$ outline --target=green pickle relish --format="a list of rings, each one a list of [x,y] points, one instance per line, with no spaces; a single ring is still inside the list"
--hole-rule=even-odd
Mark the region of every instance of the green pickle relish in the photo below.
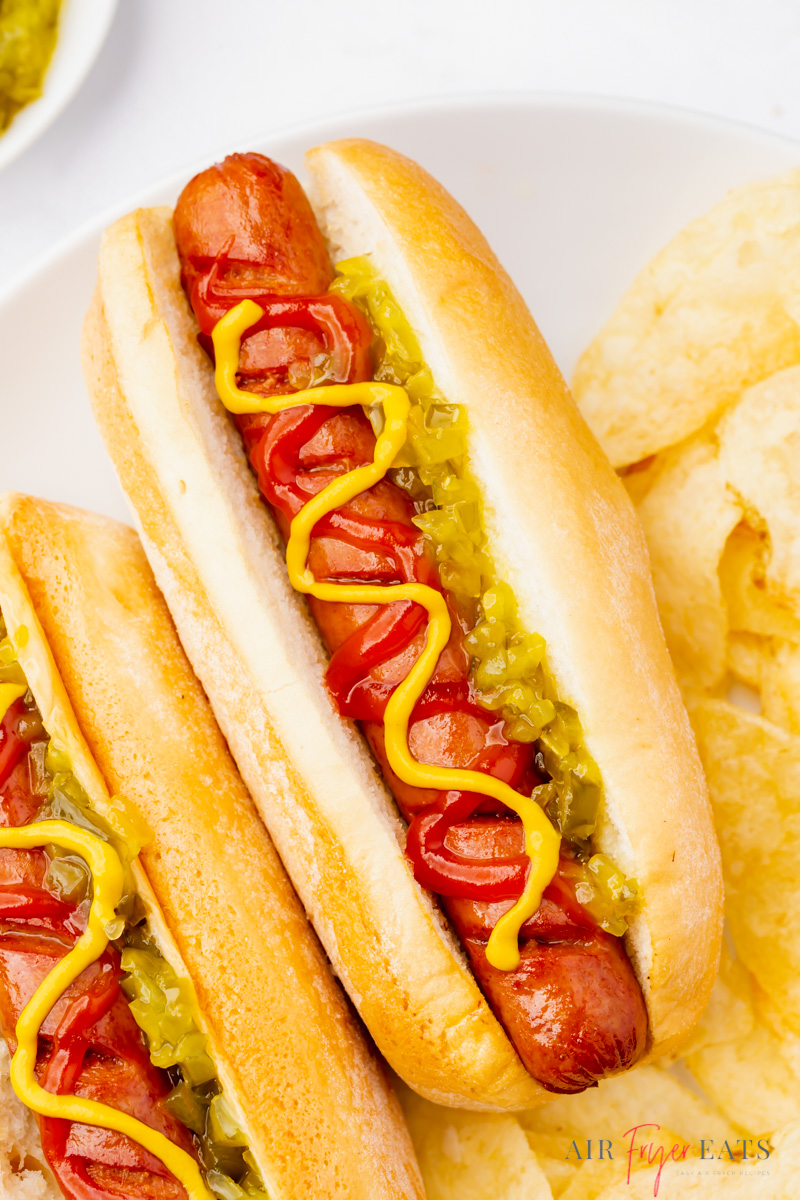
[[[375,379],[404,386],[411,402],[407,441],[389,476],[409,493],[418,511],[413,523],[431,540],[442,584],[471,626],[464,643],[472,658],[470,677],[481,705],[503,716],[505,736],[514,741],[535,744],[537,767],[550,778],[533,793],[582,865],[576,889],[578,899],[604,930],[621,937],[639,902],[638,885],[624,876],[604,854],[592,853],[591,841],[601,812],[603,792],[599,769],[584,745],[580,719],[572,707],[561,701],[547,663],[545,639],[520,627],[514,593],[497,575],[489,554],[483,524],[480,488],[469,472],[467,415],[463,407],[449,403],[437,388],[412,330],[385,283],[375,275],[367,258],[355,258],[337,264],[337,275],[330,290],[349,299],[365,313],[374,333]],[[382,415],[368,412],[377,433]]]
[[[18,111],[41,94],[43,80],[51,58],[56,39],[60,0],[0,0],[0,132],[6,129]]]
[[[207,1036],[199,1029],[192,990],[187,981],[180,978],[159,952],[147,926],[143,924],[127,931],[120,964],[127,975],[121,986],[129,999],[132,1014],[147,1039],[151,1060],[155,1065],[171,1072],[176,1083],[165,1102],[166,1107],[199,1138],[208,1187],[221,1200],[239,1200],[244,1196],[266,1198],[267,1194],[249,1150],[246,1136],[239,1127],[222,1093],[214,1064],[207,1051]]]
[[[122,988],[128,998],[132,1014],[145,1037],[152,1063],[169,1072],[174,1085],[164,1105],[197,1136],[208,1188],[220,1200],[241,1200],[245,1197],[269,1200],[244,1136],[223,1094],[207,1045],[208,1037],[200,1030],[192,986],[178,975],[157,948],[135,885],[131,865],[151,833],[139,815],[118,798],[112,798],[116,829],[97,811],[72,770],[69,756],[49,738],[31,692],[25,694],[30,790],[43,801],[36,820],[62,819],[86,829],[112,844],[123,862],[125,888],[117,913],[120,919],[115,946],[121,955]],[[46,879],[60,897],[76,905],[92,896],[92,878],[84,859],[52,845],[45,848],[48,864]],[[12,641],[0,616],[0,684],[28,685],[16,652],[27,641],[27,631],[20,626]]]

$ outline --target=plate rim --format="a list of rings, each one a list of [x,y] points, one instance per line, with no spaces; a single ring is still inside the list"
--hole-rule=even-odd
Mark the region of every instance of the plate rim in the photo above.
[[[441,96],[430,96],[342,110],[325,116],[295,122],[265,134],[246,134],[245,141],[262,145],[309,133],[311,145],[319,136],[324,141],[331,130],[340,128],[342,124],[367,120],[400,118],[407,115],[496,110],[526,106],[532,109],[587,110],[644,117],[671,124],[682,124],[719,133],[736,134],[778,147],[796,149],[800,163],[800,138],[775,132],[752,123],[675,104],[628,97],[566,91],[511,90],[480,93],[457,92]],[[234,142],[184,164],[96,211],[36,256],[30,264],[14,274],[5,286],[0,285],[0,307],[10,302],[87,238],[97,234],[122,215],[149,202],[154,193],[178,185],[214,161],[238,148]],[[119,0],[111,0],[112,16]]]

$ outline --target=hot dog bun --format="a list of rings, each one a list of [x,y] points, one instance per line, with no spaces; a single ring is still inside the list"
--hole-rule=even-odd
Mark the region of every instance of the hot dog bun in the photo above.
[[[422,1187],[407,1132],[391,1088],[340,990],[230,757],[206,699],[186,659],[135,534],[125,526],[78,510],[9,494],[0,507],[0,604],[7,621],[31,630],[24,666],[48,731],[70,746],[72,763],[91,795],[122,794],[145,818],[154,836],[141,854],[141,880],[162,954],[193,984],[225,1093],[239,1106],[269,1197],[421,1197]]]
[[[482,996],[437,911],[415,882],[403,854],[403,829],[359,735],[335,713],[323,686],[324,659],[316,630],[286,579],[282,550],[231,425],[217,399],[210,366],[196,343],[196,324],[181,289],[169,211],[134,212],[107,231],[101,248],[98,289],[85,327],[84,368],[98,421],[134,511],[156,576],[245,779],[340,977],[390,1063],[416,1090],[440,1102],[478,1108],[529,1108],[547,1095],[530,1077]],[[644,902],[627,941],[648,1005],[651,1056],[671,1050],[685,1036],[705,1004],[717,964],[721,919],[719,863],[702,772],[658,624],[643,538],[623,489],[578,414],[525,305],[475,226],[442,188],[411,161],[371,142],[347,141],[318,148],[308,156],[318,210],[336,256],[368,255],[406,313],[442,392],[469,412],[471,468],[482,488],[487,531],[502,574],[518,597],[522,622],[547,638],[549,661],[561,695],[581,716],[586,742],[604,777],[607,809],[595,843],[640,883]]]

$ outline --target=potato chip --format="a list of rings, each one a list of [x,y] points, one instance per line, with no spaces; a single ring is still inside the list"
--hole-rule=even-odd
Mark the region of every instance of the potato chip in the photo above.
[[[766,719],[791,733],[800,734],[800,646],[783,640],[733,632],[728,639],[728,665],[733,676],[745,683],[759,695],[758,711]]]
[[[748,970],[723,946],[719,973],[707,1008],[683,1049],[682,1069],[687,1069],[723,1114],[728,1137],[744,1133],[754,1137],[775,1130],[794,1113],[792,1095],[798,1091],[795,1060],[786,1054],[787,1044],[780,1031],[766,1021],[757,1001],[758,988]],[[764,994],[759,993],[761,1006],[769,1003]],[[707,1134],[721,1141],[718,1131]]]
[[[800,172],[795,171],[777,179],[740,188],[680,233],[638,276],[608,323],[581,357],[573,380],[574,395],[588,422],[616,467],[636,462],[691,435],[738,397],[742,389],[800,360]]]
[[[664,1132],[689,1142],[696,1141],[706,1129],[710,1136],[726,1136],[730,1127],[718,1112],[682,1083],[672,1073],[655,1066],[644,1066],[600,1082],[597,1087],[576,1095],[559,1097],[543,1108],[519,1114],[518,1119],[536,1151],[549,1149],[553,1152],[553,1138],[562,1158],[566,1156],[574,1139],[584,1159],[587,1140],[593,1139],[595,1156],[598,1152],[598,1138],[608,1139],[620,1145],[625,1131],[633,1126],[646,1122],[660,1126]]]
[[[639,512],[648,541],[657,596],[665,632],[687,703],[722,692],[727,672],[761,694],[764,716],[791,731],[800,732],[800,621],[797,588],[800,578],[800,368],[791,368],[747,390],[711,431],[707,430],[654,458],[643,472],[634,472],[629,478],[647,477],[628,490],[639,495]]]
[[[730,537],[720,564],[720,581],[730,629],[728,658],[731,671],[762,694],[762,715],[791,732],[800,733],[800,490],[800,369],[790,368],[748,390],[737,405],[723,416],[717,427],[720,468],[731,491],[735,494],[747,518]]]
[[[783,1041],[758,1022],[751,1033],[744,1038],[714,1044],[685,1056],[687,1067],[714,1104],[725,1114],[729,1124],[755,1137],[763,1136],[794,1120],[800,1120],[800,1080],[783,1051]]]
[[[800,1040],[788,1030],[782,1016],[740,961],[734,960],[724,947],[720,969],[708,1007],[684,1049],[684,1061],[697,1081],[725,1114],[729,1129],[735,1126],[755,1137],[774,1131],[800,1112]]]
[[[579,1164],[567,1161],[560,1157],[547,1155],[536,1150],[536,1159],[547,1179],[551,1189],[554,1200],[559,1200],[565,1191],[572,1182],[579,1168]]]
[[[610,1162],[588,1162],[583,1165],[562,1195],[561,1200],[595,1200],[610,1188],[625,1184],[627,1173],[627,1166],[621,1159]]]
[[[791,602],[772,585],[768,573],[772,550],[769,532],[741,522],[729,537],[719,564],[718,573],[728,624],[727,651],[728,667],[734,677],[759,693],[761,698],[760,711],[765,718],[792,732],[800,731],[800,621],[794,613]]]
[[[762,656],[761,672],[759,686],[762,703],[762,716],[792,733],[800,736],[800,645],[782,642],[771,646],[767,655]]]
[[[722,600],[718,566],[729,535],[741,519],[741,511],[729,493],[718,462],[716,441],[704,435],[699,436],[661,456],[661,467],[638,511],[649,545],[653,577],[663,626],[679,680],[690,696],[718,688],[725,677],[727,620]]]
[[[772,551],[770,534],[758,516],[751,509],[749,521],[742,520],[731,533],[725,545],[718,570],[729,630],[736,634],[754,634],[764,638],[792,639],[800,635],[800,623],[792,610],[791,604],[770,585],[768,572]]]
[[[573,1153],[568,1156],[567,1152],[571,1147],[570,1142],[562,1136],[543,1133],[533,1133],[525,1129],[524,1114],[518,1114],[517,1118],[525,1131],[529,1145],[535,1154],[537,1161],[548,1178],[554,1197],[558,1198],[570,1183],[583,1160]]]
[[[755,984],[753,989],[755,1010],[758,1020],[763,1024],[780,1040],[782,1055],[796,1076],[800,1079],[800,1036],[789,1028],[782,1013],[775,1006],[768,995]]]
[[[763,589],[782,622],[774,632],[785,635],[785,620],[800,639],[800,622],[791,607],[800,605],[800,367],[793,367],[776,374],[744,392],[737,404],[722,416],[717,426],[720,467],[727,484],[736,494],[744,510],[755,514],[749,524],[763,523],[769,535],[770,549]]]
[[[661,455],[653,455],[631,466],[622,472],[620,476],[634,506],[638,508],[659,476],[662,459]]]
[[[723,701],[704,701],[692,714],[701,757],[705,767],[721,849],[726,890],[726,911],[737,953],[781,1013],[789,1027],[800,1034],[800,804],[800,737],[786,732],[761,717],[742,711]]]
[[[683,1057],[710,1046],[739,1039],[746,1039],[756,1027],[756,1016],[752,977],[741,961],[734,958],[723,941],[719,970],[708,1004],[697,1025],[682,1048]]]
[[[514,1116],[474,1113],[440,1107],[418,1096],[403,1084],[398,1082],[398,1094],[405,1113],[425,1184],[427,1200],[528,1200],[552,1200],[553,1194],[547,1179]]]

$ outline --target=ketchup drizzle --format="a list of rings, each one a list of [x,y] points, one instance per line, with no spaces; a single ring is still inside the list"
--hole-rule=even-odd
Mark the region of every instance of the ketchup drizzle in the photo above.
[[[288,409],[277,414],[235,416],[262,494],[286,538],[293,517],[335,476],[372,460],[375,437],[360,407],[344,410],[318,405]],[[426,792],[408,787],[398,803],[409,825],[406,850],[418,882],[438,894],[487,901],[516,899],[523,892],[529,861],[523,853],[509,859],[481,860],[447,848],[450,827],[488,810],[508,821],[517,820],[508,810],[478,794],[462,792]],[[386,480],[380,487],[392,494],[392,510],[400,510],[406,519],[380,519],[359,510],[358,499],[319,520],[313,532],[308,562],[318,580],[389,583],[420,582],[442,591],[437,569],[423,534],[410,523],[414,509],[404,492]],[[189,294],[200,321],[202,343],[224,313],[247,297],[264,308],[264,316],[243,338],[239,375],[240,385],[261,390],[248,374],[249,345],[263,329],[274,330],[286,324],[322,333],[331,360],[325,378],[333,383],[351,383],[372,378],[369,329],[354,319],[321,325],[322,300],[335,301],[361,316],[344,298],[271,295],[258,289],[220,288],[218,262],[206,276],[193,265]],[[326,674],[326,683],[341,715],[367,723],[379,723],[396,684],[380,679],[381,669],[408,649],[424,630],[425,612],[421,606],[405,602],[378,607],[333,652]],[[439,713],[463,713],[483,722],[494,739],[469,766],[506,779],[519,793],[529,795],[539,779],[534,770],[534,747],[508,742],[502,735],[502,722],[479,706],[468,676],[469,660],[463,652],[461,678],[444,681],[434,676],[414,710],[411,726]],[[347,439],[349,453],[312,453],[311,444],[328,430],[333,444],[345,419],[358,433]],[[290,390],[287,376],[276,375],[273,362],[269,393]],[[463,620],[453,611],[456,650],[463,639]],[[358,552],[343,555],[344,547]]]
[[[168,1075],[151,1064],[147,1047],[119,984],[122,977],[119,951],[111,947],[77,978],[46,1020],[39,1044],[37,1072],[41,1086],[56,1094],[100,1095],[109,1088],[116,1106],[132,1112],[193,1154],[193,1141],[188,1131],[162,1105],[172,1087]],[[76,903],[60,898],[47,879],[48,855],[42,850],[0,849],[0,1027],[12,1054],[16,1048],[14,1029],[22,1008],[53,964],[69,952],[86,927],[89,899]],[[185,1200],[186,1192],[161,1161],[131,1140],[103,1129],[91,1129],[62,1119],[37,1117],[44,1157],[68,1200],[119,1200],[120,1195],[147,1200],[155,1194],[167,1200]],[[22,698],[9,707],[0,725],[0,825],[17,827],[36,820],[44,799],[30,790],[27,756],[31,745],[22,732],[31,715]],[[100,1158],[77,1152],[85,1138],[97,1148],[103,1146]],[[91,1061],[89,1092],[80,1081]]]

